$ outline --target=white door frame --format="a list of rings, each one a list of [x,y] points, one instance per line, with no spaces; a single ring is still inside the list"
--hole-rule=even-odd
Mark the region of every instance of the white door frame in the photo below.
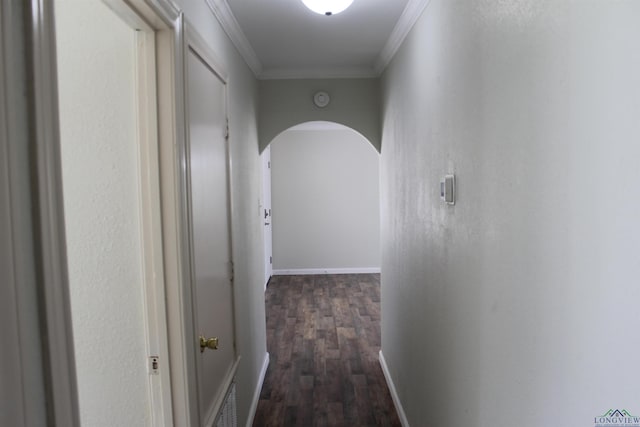
[[[0,394],[0,424],[13,426],[52,425],[79,426],[74,358],[67,276],[57,110],[55,52],[52,2],[34,0],[22,2],[0,0],[0,160],[0,219],[1,289],[0,308],[3,326],[0,331],[2,343]]]
[[[18,254],[15,242],[33,246],[33,257],[9,258],[14,272],[20,273],[7,278],[10,292],[17,298],[16,290],[28,288],[12,311],[17,328],[8,331],[18,342],[6,341],[3,346],[11,347],[22,359],[16,367],[2,365],[3,372],[13,369],[30,373],[11,393],[12,400],[3,400],[3,404],[18,405],[25,410],[10,412],[7,425],[61,425],[74,427],[79,425],[72,332],[70,317],[61,176],[53,2],[33,0],[27,3],[0,0],[2,65],[24,62],[32,74],[28,113],[18,121],[8,112],[19,110],[9,102],[11,95],[3,90],[0,106],[0,131],[4,134],[0,150],[11,150],[14,143],[28,141],[32,148],[30,157],[16,158],[11,165],[1,164],[0,184],[11,190],[8,196],[21,194],[1,200],[12,210],[31,205],[32,223],[13,214],[6,217],[14,232],[13,240],[1,241],[2,254]],[[145,306],[149,354],[158,356],[159,374],[149,376],[152,404],[152,422],[154,426],[190,425],[188,416],[180,411],[183,397],[171,388],[165,296],[170,297],[166,289],[178,286],[163,275],[162,223],[157,208],[160,204],[160,184],[156,130],[161,144],[173,146],[184,141],[182,105],[183,33],[182,15],[170,0],[103,0],[133,27],[142,30],[138,38],[139,55],[137,81],[143,103],[138,104],[141,147],[141,185],[144,198],[142,211],[145,269]],[[0,73],[0,85],[16,93],[29,85],[25,78],[29,73],[20,73]],[[155,75],[156,51],[158,56],[158,101],[164,103],[158,113],[162,126],[159,130],[155,123],[155,80],[149,77]],[[20,169],[30,172],[33,182],[10,180],[10,171]],[[45,420],[40,416],[38,406],[46,399],[49,403]],[[33,362],[41,358],[44,370],[38,370]],[[21,7],[29,18],[18,19]],[[42,395],[43,399],[22,398],[29,395]],[[41,332],[33,334],[34,322]],[[23,22],[31,26],[22,29]]]
[[[14,268],[32,272],[35,276],[33,294],[25,304],[40,308],[41,317],[34,311],[23,311],[17,314],[40,328],[40,339],[25,335],[25,330],[10,330],[16,339],[5,343],[15,344],[16,354],[33,356],[17,361],[25,371],[34,372],[35,361],[42,359],[45,368],[42,376],[32,384],[52,403],[46,416],[53,424],[74,427],[79,425],[66,261],[59,138],[53,5],[51,1],[33,0],[23,6],[32,19],[16,20],[9,13],[19,2],[0,0],[2,25],[0,51],[3,66],[25,56],[22,47],[31,54],[32,92],[30,120],[12,122],[8,112],[15,109],[4,92],[0,106],[0,122],[3,139],[0,150],[9,150],[12,133],[32,140],[32,158],[16,159],[15,166],[31,172],[34,183],[10,181],[7,176],[0,176],[0,184],[10,186],[13,194],[33,194],[33,224],[26,224],[24,229],[16,228],[17,217],[10,217],[10,225],[19,233],[14,238],[29,239],[34,248],[33,257],[14,261]],[[156,44],[158,123],[158,152],[149,143],[142,147],[144,182],[152,186],[158,172],[160,193],[148,194],[142,215],[151,215],[152,220],[145,227],[144,246],[148,248],[145,275],[156,275],[164,265],[164,282],[152,280],[153,288],[146,288],[145,307],[149,329],[147,333],[150,350],[156,345],[161,367],[158,377],[149,375],[152,390],[154,425],[192,426],[198,422],[196,371],[193,354],[197,345],[192,327],[193,311],[190,285],[190,258],[186,216],[187,203],[186,178],[184,169],[186,132],[185,119],[185,28],[183,15],[170,0],[102,0],[129,23],[154,34]],[[30,425],[37,415],[37,401],[31,400],[9,425]],[[1,73],[0,78],[3,89],[27,87],[26,75]],[[153,83],[142,77],[152,62],[151,51],[143,49],[143,56],[147,61],[138,74],[141,91]],[[144,141],[153,140],[153,128],[143,125],[139,130]],[[9,405],[26,403],[13,389],[12,399],[1,403]],[[8,282],[13,290],[24,285],[19,277],[9,277]],[[4,253],[16,253],[12,243],[3,241],[0,247]],[[147,210],[157,202],[160,195],[161,217]],[[16,200],[3,200],[8,207],[19,209]],[[163,353],[168,353],[169,373],[163,363]],[[140,122],[149,124],[149,116],[143,116]],[[22,28],[22,22],[28,22],[34,27]],[[0,163],[3,175],[6,165]],[[144,34],[139,42],[145,45]],[[2,366],[3,371],[15,368]]]
[[[161,201],[162,192],[159,160],[160,144],[173,142],[178,136],[173,129],[159,127],[160,117],[172,124],[176,118],[161,117],[159,100],[172,105],[177,103],[173,95],[176,82],[171,73],[160,75],[160,69],[168,65],[159,58],[171,58],[175,69],[180,65],[174,45],[181,41],[181,13],[169,0],[156,0],[150,1],[102,0],[136,32],[136,72],[137,130],[139,169],[139,195],[141,202],[141,210],[143,278],[146,347],[148,359],[149,382],[148,389],[151,406],[150,426],[174,426],[171,379],[166,290],[168,284],[164,269],[164,245],[162,232]]]
[[[165,411],[163,421],[166,426],[190,426],[199,424],[195,359],[196,338],[192,327],[191,264],[190,244],[188,239],[187,180],[185,167],[187,134],[185,108],[185,77],[186,57],[185,24],[183,14],[168,0],[103,0],[132,24],[144,28],[145,24],[153,29],[156,43],[157,115],[158,148],[145,153],[152,179],[158,178],[159,194],[150,195],[152,210],[158,201],[160,205],[160,215],[157,210],[148,230],[151,235],[145,237],[145,244],[161,238],[160,247],[152,243],[151,260],[145,267],[150,274],[158,274],[158,265],[163,267],[164,287],[157,287],[146,292],[146,308],[148,317],[150,345],[159,344],[160,358],[165,342],[169,361],[169,371],[161,369],[161,374],[169,374],[168,380],[161,379],[161,388],[155,388],[153,397],[160,400]],[[138,81],[143,85],[152,85],[143,78]],[[153,129],[141,130],[141,135]],[[146,51],[149,59],[152,52]],[[171,411],[168,417],[166,407]]]
[[[262,174],[262,192],[261,221],[265,224],[263,225],[264,253],[264,266],[265,270],[264,279],[264,289],[266,290],[268,283],[273,273],[273,260],[272,256],[273,252],[272,235],[273,226],[271,196],[271,145],[268,145],[261,154]],[[267,220],[270,225],[267,229]]]

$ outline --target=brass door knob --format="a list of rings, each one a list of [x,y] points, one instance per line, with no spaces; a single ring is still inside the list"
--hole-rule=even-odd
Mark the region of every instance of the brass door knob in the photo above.
[[[219,341],[217,337],[210,338],[208,339],[203,336],[200,336],[200,351],[204,353],[205,349],[217,350],[218,348]]]

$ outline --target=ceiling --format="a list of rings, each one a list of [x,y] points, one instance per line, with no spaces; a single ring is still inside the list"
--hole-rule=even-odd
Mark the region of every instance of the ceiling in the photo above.
[[[428,0],[357,0],[344,12],[331,16],[319,15],[307,9],[300,0],[206,0],[223,27],[258,78],[265,79],[290,78],[377,77],[388,63],[406,35],[428,3]]]

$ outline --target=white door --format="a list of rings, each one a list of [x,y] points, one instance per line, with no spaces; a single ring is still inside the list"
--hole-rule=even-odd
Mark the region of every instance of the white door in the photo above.
[[[217,349],[211,348],[198,349],[196,366],[199,401],[200,423],[209,425],[216,416],[215,411],[224,396],[236,357],[234,338],[230,222],[229,182],[228,169],[228,151],[226,133],[226,117],[225,84],[207,62],[193,50],[189,49],[187,64],[187,81],[189,141],[188,146],[188,176],[190,187],[189,201],[191,214],[192,267],[194,320],[195,334],[205,340],[218,339]]]
[[[265,289],[272,275],[273,258],[272,255],[272,222],[271,199],[271,148],[269,145],[263,152],[261,156],[263,177],[263,197],[261,214],[264,221],[264,243],[265,265],[265,277],[264,281],[265,285]]]

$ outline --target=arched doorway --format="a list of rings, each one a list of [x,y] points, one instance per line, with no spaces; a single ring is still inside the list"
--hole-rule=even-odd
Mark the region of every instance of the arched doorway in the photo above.
[[[379,202],[379,154],[370,142],[357,131],[337,123],[323,121],[302,123],[286,130],[274,138],[263,154],[264,190],[262,211],[265,218],[265,285],[270,275],[270,267],[278,275],[362,273],[376,273],[380,271]]]

